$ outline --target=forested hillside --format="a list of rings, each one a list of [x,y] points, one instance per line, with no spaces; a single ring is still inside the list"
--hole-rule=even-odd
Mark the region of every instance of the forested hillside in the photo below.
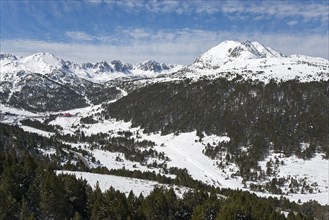
[[[202,131],[208,134],[225,135],[230,136],[230,141],[219,146],[211,151],[206,152],[210,157],[214,158],[220,150],[227,150],[248,176],[249,168],[257,168],[257,161],[261,160],[267,155],[269,151],[280,152],[287,156],[294,154],[302,158],[311,158],[317,152],[322,152],[329,158],[328,144],[329,138],[329,85],[326,81],[302,83],[294,80],[282,82],[271,81],[267,84],[255,81],[246,81],[238,77],[231,81],[224,78],[213,80],[201,80],[194,82],[187,80],[174,83],[160,83],[144,87],[134,91],[116,102],[108,105],[103,104],[105,116],[132,122],[133,126],[141,126],[147,132],[161,131],[163,134],[184,132],[197,130],[202,139]],[[240,153],[242,148],[247,149],[245,154]]]
[[[187,180],[186,184],[194,187],[182,197],[178,197],[172,189],[155,188],[149,196],[135,195],[131,192],[128,196],[112,188],[102,192],[98,186],[93,190],[86,181],[73,176],[56,174],[55,170],[62,169],[86,169],[81,163],[67,165],[71,160],[71,156],[61,149],[68,149],[69,145],[64,145],[53,138],[48,138],[25,132],[16,126],[0,124],[0,144],[1,148],[0,157],[0,219],[123,219],[242,219],[286,219],[280,210],[285,210],[288,219],[313,219],[314,217],[325,218],[328,214],[325,206],[321,206],[316,202],[312,201],[299,205],[286,199],[260,198],[248,192],[216,188],[202,184],[195,184],[192,179],[180,174],[180,170],[173,171],[182,181]],[[136,175],[136,172],[131,172],[124,170],[110,171],[95,169],[90,172],[102,172],[125,176]],[[58,153],[51,155],[42,154],[41,149],[55,148]],[[151,173],[140,173],[141,177],[146,174],[145,178],[152,177]]]

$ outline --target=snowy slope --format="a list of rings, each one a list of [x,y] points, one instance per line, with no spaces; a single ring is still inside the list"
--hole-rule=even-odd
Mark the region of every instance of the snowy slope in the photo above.
[[[207,145],[217,146],[219,142],[227,142],[231,139],[226,136],[206,135],[200,140],[195,131],[187,133],[162,135],[159,133],[144,134],[142,129],[138,127],[131,127],[131,122],[118,121],[114,119],[102,120],[95,124],[82,125],[79,118],[97,114],[101,109],[101,105],[96,106],[72,110],[74,117],[58,117],[49,124],[54,125],[59,125],[63,127],[62,134],[74,134],[78,130],[82,131],[88,136],[102,132],[109,134],[110,138],[118,136],[118,131],[132,131],[134,139],[153,141],[156,145],[152,148],[159,153],[163,152],[169,159],[166,163],[167,168],[176,167],[183,169],[187,169],[188,173],[194,178],[208,184],[224,188],[239,189],[254,192],[260,196],[271,197],[278,197],[283,196],[297,202],[299,199],[302,203],[312,199],[317,201],[321,204],[329,204],[328,191],[329,169],[329,161],[323,158],[323,154],[316,154],[312,159],[306,160],[301,159],[294,156],[288,157],[278,153],[270,152],[268,156],[265,160],[258,163],[261,169],[265,172],[267,163],[272,161],[273,165],[273,175],[267,176],[261,180],[243,182],[241,177],[235,174],[240,170],[234,163],[226,163],[226,151],[221,152],[222,156],[216,159],[211,159],[203,154],[203,151]],[[153,161],[164,163],[157,158],[149,158],[146,164],[127,160],[123,154],[119,152],[111,152],[99,149],[90,149],[89,143],[72,143],[64,142],[72,147],[79,148],[88,151],[101,165],[111,169],[120,169],[124,167],[127,170],[135,170],[155,172],[174,179],[176,175],[168,174],[164,174],[162,168],[148,167]],[[77,173],[74,175],[81,176],[88,181],[91,185],[95,185],[98,180],[104,190],[111,185],[115,188],[126,193],[132,190],[138,194],[141,192],[148,194],[155,185],[148,181],[134,180],[118,177],[86,173]],[[254,184],[264,185],[274,178],[284,178],[288,180],[285,184],[279,187],[283,193],[282,195],[272,194],[267,191],[261,192],[252,191],[250,187]],[[6,123],[13,123],[26,118],[37,117],[40,121],[45,114],[35,114],[24,111],[5,107],[6,111],[11,111],[17,114],[10,119],[6,119]],[[26,131],[36,133],[45,136],[52,136],[53,133],[44,131],[26,126],[20,126]],[[295,179],[301,187],[294,188],[292,193],[289,185]],[[227,165],[223,167],[219,168],[221,162]],[[135,191],[139,189],[142,191]]]
[[[154,77],[160,74],[167,74],[176,71],[182,67],[181,65],[168,65],[151,60],[149,60],[133,65],[116,60],[112,61],[109,63],[105,61],[94,63],[84,63],[80,65],[76,63],[68,61],[65,61],[57,57],[50,53],[45,52],[41,52],[26,57],[18,58],[9,54],[0,54],[0,74],[4,77],[0,80],[5,80],[9,78],[4,75],[9,73],[12,74],[22,71],[29,73],[36,73],[46,75],[54,74],[54,72],[62,72],[75,78],[77,77],[82,78],[96,82],[103,82],[118,78],[141,77]]]
[[[225,41],[220,44],[210,49],[203,54],[191,65],[188,68],[185,75],[191,78],[200,78],[200,76],[215,77],[223,77],[232,78],[239,74],[246,79],[258,80],[260,81],[267,82],[271,79],[278,80],[288,80],[297,79],[303,82],[308,81],[329,80],[329,61],[325,59],[300,55],[296,55],[286,56],[277,51],[263,45],[257,42],[247,42]]]
[[[328,171],[329,161],[323,158],[321,154],[317,154],[311,160],[304,160],[294,156],[290,157],[286,157],[280,154],[270,153],[264,161],[260,161],[259,165],[265,173],[266,168],[266,163],[271,160],[274,161],[279,157],[279,163],[273,167],[275,175],[266,177],[264,180],[250,181],[244,183],[239,175],[235,175],[240,169],[233,163],[228,163],[225,167],[219,168],[218,164],[227,162],[225,158],[227,152],[222,152],[221,159],[211,159],[203,154],[203,151],[208,144],[212,146],[217,146],[219,142],[227,142],[231,139],[226,136],[207,135],[200,141],[200,137],[196,135],[196,132],[182,133],[178,135],[173,134],[163,135],[159,133],[144,134],[142,129],[138,127],[131,127],[131,122],[118,121],[113,119],[105,120],[100,120],[99,123],[81,126],[77,120],[71,119],[66,120],[62,118],[50,122],[54,125],[57,124],[74,133],[74,129],[80,129],[84,132],[86,136],[99,133],[108,133],[111,137],[116,136],[118,131],[131,131],[134,135],[134,139],[153,141],[156,145],[152,148],[159,153],[162,152],[170,159],[166,163],[168,167],[176,167],[187,170],[192,177],[205,183],[216,186],[226,188],[246,190],[254,192],[260,196],[271,197],[278,197],[283,196],[297,202],[299,200],[303,202],[313,199],[322,204],[329,204],[328,191]],[[120,169],[124,167],[127,170],[138,170],[155,172],[164,175],[161,168],[148,168],[147,164],[143,165],[138,162],[128,161],[122,153],[96,149],[90,150],[87,144],[82,148],[90,152],[98,162],[109,169]],[[280,195],[273,194],[266,191],[262,192],[256,192],[251,190],[251,184],[257,184],[264,185],[272,180],[275,176],[278,179],[282,177],[290,180],[280,188],[284,194]],[[305,190],[303,193],[300,186],[299,191],[290,192],[289,184],[291,180],[291,177],[297,180],[299,184],[312,187],[312,193]],[[80,111],[80,115],[88,115],[89,110],[85,108]],[[150,158],[148,163],[152,163],[154,160],[160,162],[155,158]],[[94,110],[89,112],[94,115]],[[115,160],[119,157],[120,161]],[[138,132],[138,138],[135,136]]]
[[[329,64],[328,60],[300,55],[286,56],[277,51],[256,42],[245,42],[225,41],[201,55],[194,63],[187,67],[175,66],[169,66],[152,61],[147,61],[136,65],[124,64],[119,61],[91,63],[81,65],[62,60],[49,53],[38,53],[21,59],[10,55],[0,55],[0,68],[1,82],[8,81],[14,81],[11,93],[19,91],[22,85],[21,79],[32,77],[34,72],[51,78],[60,83],[68,83],[75,84],[83,78],[96,82],[102,82],[113,79],[134,81],[138,77],[138,83],[145,85],[149,83],[190,79],[197,80],[203,77],[215,78],[220,77],[233,78],[238,75],[246,79],[258,80],[266,83],[273,79],[278,81],[296,79],[302,82],[324,80],[329,80]],[[250,181],[243,183],[242,178],[236,174],[239,168],[233,163],[229,163],[221,169],[218,165],[222,162],[227,163],[225,159],[226,152],[222,152],[221,159],[211,159],[203,154],[203,151],[208,144],[215,145],[223,141],[227,142],[231,139],[225,136],[205,135],[201,142],[195,131],[187,133],[162,135],[158,133],[144,134],[142,128],[131,128],[131,122],[125,122],[112,119],[107,120],[96,114],[102,111],[101,105],[91,105],[85,108],[70,110],[74,117],[58,117],[49,124],[63,127],[62,134],[74,134],[78,131],[83,131],[86,136],[101,133],[106,133],[113,137],[118,136],[118,131],[131,131],[136,139],[152,141],[155,143],[154,150],[164,153],[170,160],[165,162],[168,167],[176,167],[186,169],[193,178],[208,184],[225,188],[251,190],[251,185],[255,183]],[[288,183],[280,187],[284,196],[295,201],[301,200],[303,202],[313,199],[322,204],[329,204],[328,193],[328,160],[323,159],[321,154],[316,154],[312,160],[305,160],[294,157],[287,157],[271,152],[265,160],[258,163],[262,170],[266,170],[266,164],[279,158],[280,163],[273,168],[276,178],[287,178],[290,182],[292,177],[307,186],[312,186],[312,192],[300,189],[291,192]],[[104,166],[110,169],[120,169],[148,171],[164,174],[162,168],[146,167],[154,161],[161,162],[156,158],[149,158],[146,164],[126,160],[121,152],[111,152],[99,149],[90,149],[89,143],[65,143],[75,147],[79,144]],[[77,172],[74,175],[84,177],[93,186],[98,180],[103,191],[111,185],[126,193],[133,189],[136,194],[142,192],[147,194],[157,183],[103,175]],[[13,108],[0,104],[0,110],[18,114],[14,116],[6,116],[4,122],[16,125],[21,119],[45,116]],[[26,131],[49,137],[52,133],[25,126],[20,126]],[[87,116],[92,116],[99,123],[82,125],[80,119]],[[263,186],[275,177],[270,176],[256,183]],[[272,196],[281,197],[267,192],[256,192],[261,196]],[[124,96],[128,94],[124,91],[118,88]],[[0,92],[5,90],[0,85]],[[120,157],[120,161],[115,160]]]
[[[49,137],[53,136],[54,134],[53,132],[49,132],[38,129],[28,126],[21,125],[20,127],[25,131],[27,132],[39,134],[40,136]]]
[[[2,113],[4,113],[8,112],[9,113],[18,115],[27,116],[33,117],[34,116],[38,116],[39,114],[34,113],[27,111],[23,109],[20,109],[12,107],[2,104],[0,104],[0,111],[1,109]]]
[[[171,65],[167,65],[163,63],[159,63],[153,60],[149,60],[133,65],[127,63],[123,63],[120,61],[116,60],[109,63],[104,61],[96,63],[85,63],[80,66],[76,64],[74,65],[71,64],[69,68],[72,72],[76,73],[79,77],[90,80],[94,82],[105,82],[111,80],[123,78],[125,80],[132,78],[132,79],[145,78],[152,78],[156,77],[160,74],[169,74],[177,71],[182,68],[182,65],[177,65],[173,64]]]
[[[22,69],[23,70],[28,72],[32,72],[44,74],[50,73],[57,69],[63,68],[65,66],[65,62],[62,60],[49,53],[38,53],[19,59],[16,63],[17,67]]]
[[[222,65],[226,62],[228,62],[231,60],[243,60],[252,59],[282,57],[282,55],[278,52],[257,42],[251,42],[247,41],[242,43],[235,41],[225,41],[210,49],[199,57],[196,61],[195,64],[202,63],[206,63],[212,66],[218,66]]]
[[[6,54],[0,54],[0,72],[2,76],[1,81],[12,80],[12,74],[22,71],[29,73],[34,73],[45,74],[51,77],[51,75],[62,73],[62,75],[57,76],[57,81],[59,77],[81,78],[96,82],[103,82],[116,79],[131,80],[138,78],[152,78],[147,81],[159,81],[156,77],[160,75],[165,75],[160,81],[168,81],[186,78],[197,79],[201,77],[223,77],[232,78],[239,74],[247,79],[258,80],[267,82],[271,79],[279,80],[286,80],[297,79],[301,81],[329,80],[329,61],[325,59],[299,55],[286,56],[281,53],[258,42],[249,42],[225,41],[210,49],[197,58],[193,64],[185,67],[181,65],[169,65],[151,60],[147,60],[138,64],[134,65],[116,60],[109,63],[105,61],[94,63],[85,63],[80,65],[76,63],[60,59],[49,53],[37,53],[27,57],[19,58]]]
[[[312,159],[306,160],[299,158],[294,155],[287,157],[279,153],[270,152],[272,153],[263,161],[259,162],[260,167],[264,170],[266,170],[266,164],[270,161],[274,161],[278,160],[279,164],[273,164],[273,168],[275,175],[271,177],[269,177],[270,179],[277,178],[277,179],[291,177],[290,181],[281,188],[282,192],[288,195],[289,191],[289,183],[291,183],[293,179],[300,183],[304,187],[299,187],[297,191],[295,188],[295,194],[307,194],[310,196],[316,194],[322,194],[326,195],[324,198],[323,203],[329,203],[329,193],[328,189],[329,185],[329,175],[328,171],[329,165],[329,161],[324,159],[324,154],[316,154]],[[308,192],[310,189],[308,189],[307,184],[311,189],[312,193]]]
[[[15,81],[17,82],[21,80],[22,76],[26,75],[30,73],[35,73],[44,75],[60,83],[67,82],[74,80],[78,77],[68,69],[63,60],[56,57],[52,54],[44,52],[40,52],[29,56],[17,59],[4,59],[0,60],[0,73],[2,76],[2,81],[11,81],[9,82]]]
[[[73,89],[75,87],[81,86],[82,82],[78,76],[74,73],[70,71],[63,60],[56,57],[52,54],[43,52],[44,53],[38,53],[25,57],[17,59],[0,59],[0,69],[1,81],[12,85],[11,93],[19,91],[25,86],[27,82],[30,82],[34,80],[40,79],[44,76],[43,80],[48,79],[53,85],[49,85],[50,89],[55,86],[62,85],[71,85]],[[38,87],[43,88],[48,87],[45,85],[37,85]],[[0,87],[0,89],[4,90],[4,87]],[[56,83],[59,85],[55,85]]]
[[[178,187],[174,185],[160,184],[156,181],[144,180],[135,178],[123,177],[111,175],[95,174],[95,173],[67,171],[57,171],[57,174],[69,174],[74,175],[78,178],[82,178],[87,180],[88,184],[95,188],[98,181],[100,189],[104,192],[111,187],[124,193],[128,196],[131,190],[138,197],[141,193],[144,196],[148,196],[155,187],[163,187],[167,189],[171,187],[174,189],[176,194],[180,197],[189,190],[189,188],[183,187]]]

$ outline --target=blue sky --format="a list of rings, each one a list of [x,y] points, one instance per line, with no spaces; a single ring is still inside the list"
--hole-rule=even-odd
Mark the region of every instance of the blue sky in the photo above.
[[[95,62],[104,60],[108,61],[119,59],[125,62],[136,63],[148,59],[154,59],[161,62],[171,63],[190,64],[200,55],[208,49],[225,40],[252,41],[257,41],[288,55],[296,53],[322,57],[328,59],[329,9],[328,0],[307,1],[289,0],[284,1],[254,0],[203,1],[199,0],[187,1],[153,1],[131,0],[122,1],[106,0],[53,1],[49,0],[1,0],[0,5],[1,18],[0,23],[1,37],[1,53],[11,53],[22,56],[42,51],[50,52],[61,58],[78,62]]]

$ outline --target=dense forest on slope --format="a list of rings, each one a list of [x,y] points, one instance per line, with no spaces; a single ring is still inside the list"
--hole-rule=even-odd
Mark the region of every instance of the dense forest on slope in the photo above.
[[[185,132],[197,130],[200,135],[204,132],[208,134],[227,135],[232,139],[225,147],[231,155],[237,155],[242,147],[246,147],[253,158],[250,162],[249,167],[257,167],[257,161],[263,159],[270,150],[283,153],[288,156],[294,154],[303,158],[310,158],[317,152],[322,152],[329,158],[328,144],[329,140],[329,83],[323,81],[302,83],[296,80],[281,82],[271,81],[267,84],[250,80],[246,81],[238,77],[230,81],[223,78],[212,80],[201,80],[194,82],[187,80],[174,83],[158,83],[138,89],[114,103],[103,105],[105,117],[111,117],[128,121],[132,121],[133,126],[141,126],[147,132],[161,131],[163,134]],[[215,151],[213,156],[219,153]]]
[[[325,208],[313,201],[300,206],[286,200],[268,199],[261,199],[247,192],[214,189],[210,192],[199,190],[189,191],[181,198],[177,197],[173,189],[156,188],[145,199],[142,195],[136,196],[131,191],[128,196],[110,187],[104,194],[97,185],[94,191],[85,181],[69,175],[56,175],[53,165],[40,160],[29,155],[20,156],[4,151],[0,151],[0,219],[94,219],[277,219],[286,219],[279,210],[291,210],[287,219],[312,219],[316,217],[325,218],[328,214]],[[224,194],[227,198],[218,196],[218,192]]]
[[[17,126],[14,126],[0,123],[0,152],[5,152],[16,155],[19,157],[23,157],[25,155],[30,155],[34,158],[37,158],[39,162],[43,161],[43,163],[52,163],[56,169],[67,168],[74,170],[86,170],[85,166],[80,160],[76,161],[77,163],[72,164],[73,156],[67,152],[62,149],[70,149],[72,146],[63,143],[55,137],[47,138],[34,133],[25,132],[25,131]],[[52,151],[54,153],[43,153],[48,151]],[[24,121],[30,125],[29,120]]]
[[[171,167],[167,169],[165,164],[152,163],[147,165],[149,168],[154,167],[160,167],[164,169],[164,173],[168,174],[172,174],[176,176],[174,179],[149,171],[140,172],[139,170],[131,171],[124,169],[113,169],[109,170],[98,163],[99,167],[90,169],[77,157],[71,151],[80,153],[84,156],[89,158],[92,162],[97,163],[91,154],[85,150],[71,146],[67,144],[63,144],[62,141],[75,141],[80,140],[92,142],[91,148],[101,148],[111,152],[122,152],[127,159],[144,163],[147,158],[152,157],[168,160],[163,153],[159,153],[151,148],[142,152],[138,149],[141,147],[146,147],[154,145],[154,143],[144,141],[140,142],[122,137],[113,137],[107,140],[105,134],[82,137],[78,134],[69,138],[57,134],[50,138],[45,137],[32,133],[26,132],[17,126],[13,126],[0,123],[0,152],[3,151],[19,156],[30,155],[35,158],[40,162],[46,164],[51,163],[54,169],[61,169],[78,171],[89,171],[95,173],[110,174],[120,176],[151,180],[167,184],[174,184],[180,186],[186,186],[192,188],[207,189],[209,186],[199,181],[193,179],[188,173],[186,169],[180,169]],[[27,119],[21,122],[31,125],[37,125],[44,128],[45,124]],[[49,151],[50,149],[54,153],[43,153],[43,151]],[[116,159],[121,160],[118,156]],[[49,128],[55,128],[51,126]]]
[[[67,148],[70,146],[64,144],[59,141],[52,138],[48,138],[37,135],[37,134],[25,132],[25,131],[17,126],[14,126],[0,123],[0,150],[3,151],[10,152],[21,155],[27,154],[31,154],[34,156],[42,156],[40,150],[47,150],[50,148],[57,150],[57,156],[61,156],[62,148]]]
[[[193,187],[192,191],[188,192],[181,198],[177,197],[173,189],[167,189],[155,188],[148,197],[135,195],[131,192],[128,196],[111,188],[102,193],[99,187],[94,190],[83,180],[67,175],[57,175],[54,170],[63,169],[83,169],[83,164],[79,165],[62,167],[63,161],[69,163],[70,157],[62,149],[70,148],[54,138],[48,138],[23,131],[20,127],[0,124],[0,219],[128,219],[242,219],[286,219],[279,211],[284,210],[290,212],[287,219],[312,219],[316,217],[324,220],[328,215],[328,207],[319,205],[317,202],[311,201],[302,205],[292,203],[285,199],[261,198],[247,192],[206,187],[186,177],[182,170],[173,170],[168,173],[175,173],[183,182],[172,182]],[[117,175],[159,180],[164,182],[168,181],[160,176],[150,176],[151,173],[139,173],[122,170],[103,171]],[[41,154],[40,149],[48,149],[53,147],[57,153],[52,155]]]

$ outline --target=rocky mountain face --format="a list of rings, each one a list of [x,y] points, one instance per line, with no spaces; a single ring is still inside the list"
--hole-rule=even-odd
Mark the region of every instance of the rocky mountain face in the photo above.
[[[160,72],[165,71],[171,69],[167,65],[163,63],[159,63],[153,60],[148,60],[146,61],[136,65],[136,69],[138,69],[143,71],[147,71]]]

